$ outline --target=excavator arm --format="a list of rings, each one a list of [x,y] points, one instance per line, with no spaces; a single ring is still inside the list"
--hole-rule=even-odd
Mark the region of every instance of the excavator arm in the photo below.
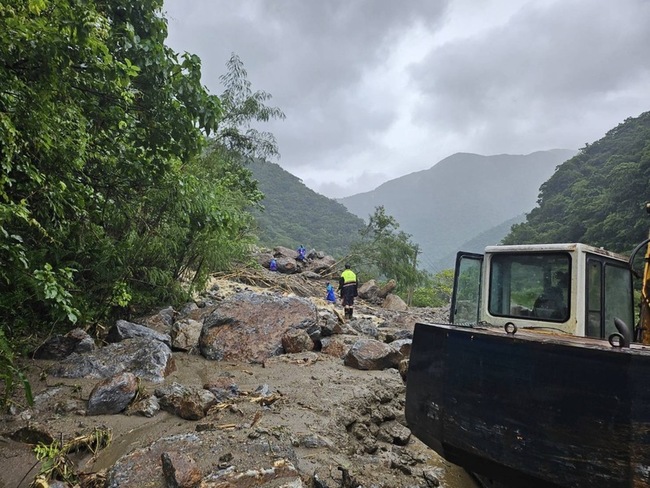
[[[636,335],[637,341],[645,345],[650,345],[650,233],[649,237],[643,242],[638,245],[630,258],[630,264],[632,267],[632,262],[636,253],[645,245],[646,251],[644,261],[644,266],[642,278],[640,308],[639,322],[637,328]],[[646,210],[650,215],[650,201],[646,205]],[[637,277],[640,275],[635,273]]]

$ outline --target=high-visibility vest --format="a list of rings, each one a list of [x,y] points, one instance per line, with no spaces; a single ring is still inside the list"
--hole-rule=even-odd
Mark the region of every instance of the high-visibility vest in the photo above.
[[[357,281],[355,273],[349,269],[345,269],[341,275],[343,279],[344,284],[351,283],[353,283]]]

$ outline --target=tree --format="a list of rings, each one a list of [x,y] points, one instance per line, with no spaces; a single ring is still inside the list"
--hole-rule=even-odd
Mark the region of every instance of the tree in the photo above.
[[[577,155],[559,166],[553,176],[541,186],[538,204],[527,216],[526,222],[513,226],[510,234],[502,241],[506,244],[568,242],[583,242],[627,254],[647,236],[648,223],[644,216],[645,203],[649,198],[647,186],[650,178],[650,111],[635,118],[630,118],[613,129],[595,143],[586,145]]]
[[[0,243],[0,316],[8,344],[30,334],[62,331],[76,324],[88,327],[144,311],[155,304],[182,301],[187,292],[179,279],[188,278],[197,286],[211,271],[227,267],[234,258],[242,256],[250,239],[250,217],[245,210],[262,198],[249,174],[240,164],[245,151],[274,151],[273,139],[249,137],[247,145],[229,145],[237,128],[252,117],[263,120],[280,114],[263,106],[258,94],[254,105],[240,65],[232,64],[234,85],[228,88],[225,105],[201,85],[201,59],[188,53],[180,57],[164,44],[168,29],[161,13],[163,0],[97,0],[73,3],[63,0],[29,0],[22,2],[0,0]],[[1,348],[2,359],[12,357],[8,348]]]
[[[421,282],[425,274],[417,269],[417,258],[419,246],[411,242],[409,234],[397,230],[399,225],[395,219],[386,213],[384,206],[377,206],[373,215],[369,216],[369,221],[366,227],[360,231],[360,240],[351,245],[351,260],[359,267],[364,267],[368,274],[397,281],[397,292],[406,293]]]
[[[31,323],[35,317],[52,323],[101,321],[114,313],[123,313],[126,306],[144,308],[162,300],[171,299],[179,292],[178,278],[193,269],[195,283],[243,252],[251,221],[245,209],[262,198],[248,170],[243,167],[246,156],[278,154],[273,135],[250,129],[251,120],[262,121],[284,116],[280,110],[263,105],[270,95],[251,91],[242,62],[234,54],[228,64],[223,103],[201,86],[200,58],[187,53],[181,59],[164,44],[167,23],[161,15],[162,1],[150,0],[134,4],[128,0],[87,2],[82,5],[56,0],[49,2],[35,0],[17,5],[1,4],[0,113],[3,176],[0,180],[0,254],[8,266],[0,268],[3,291],[0,307],[10,322]],[[23,309],[35,311],[32,318]]]
[[[421,286],[414,291],[413,302],[413,306],[424,307],[443,307],[449,305],[451,298],[453,288],[454,276],[454,269],[447,269],[439,272],[432,276],[428,275],[425,278]]]
[[[221,76],[220,80],[225,89],[220,98],[223,112],[219,124],[219,128],[215,138],[216,143],[232,153],[242,156],[247,159],[256,158],[263,159],[279,155],[276,140],[272,133],[262,132],[251,126],[253,121],[260,122],[267,122],[271,119],[284,119],[285,115],[280,108],[267,106],[265,102],[270,99],[271,95],[263,91],[252,92],[251,84],[247,79],[247,73],[239,56],[233,53],[227,64],[227,73]]]

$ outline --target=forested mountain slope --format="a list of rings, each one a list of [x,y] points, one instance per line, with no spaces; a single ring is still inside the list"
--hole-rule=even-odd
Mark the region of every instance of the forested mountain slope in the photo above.
[[[650,112],[646,112],[635,118],[629,118],[607,133],[603,138],[583,148],[579,153],[559,167],[550,179],[541,186],[539,204],[528,214],[525,222],[514,226],[504,243],[583,242],[627,254],[641,241],[647,237],[650,220],[643,210],[645,202],[650,200]]]
[[[260,160],[256,160],[250,163],[249,167],[258,183],[258,188],[266,195],[262,203],[264,210],[253,212],[259,227],[260,244],[272,247],[279,245],[295,248],[301,244],[309,249],[314,248],[337,257],[342,257],[347,254],[350,243],[359,237],[358,231],[364,226],[364,221],[350,212],[341,204],[315,192],[305,186],[300,179],[284,170],[277,164]]]
[[[481,233],[460,245],[457,250],[443,257],[434,263],[434,269],[452,268],[455,262],[457,252],[460,251],[480,253],[484,252],[485,247],[500,244],[504,236],[508,235],[512,226],[525,220],[525,214],[523,213]]]
[[[387,213],[395,217],[400,225],[400,229],[410,234],[421,248],[420,267],[435,271],[453,266],[453,260],[445,265],[440,260],[455,253],[463,243],[530,210],[535,205],[540,185],[552,175],[558,165],[576,154],[574,150],[556,149],[524,155],[502,155],[486,156],[464,153],[457,153],[441,161],[429,169],[404,176],[385,183],[372,191],[347,197],[339,200],[352,212],[361,217],[367,218],[377,206],[383,205]]]

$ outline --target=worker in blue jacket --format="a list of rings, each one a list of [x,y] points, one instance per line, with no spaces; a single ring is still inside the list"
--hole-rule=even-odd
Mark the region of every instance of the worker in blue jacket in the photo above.
[[[334,304],[336,303],[336,299],[334,287],[332,286],[330,282],[326,282],[326,293],[327,291],[326,299],[329,303]]]
[[[298,257],[296,258],[298,261],[305,262],[306,258],[306,250],[303,245],[300,245],[298,249],[297,250]]]

